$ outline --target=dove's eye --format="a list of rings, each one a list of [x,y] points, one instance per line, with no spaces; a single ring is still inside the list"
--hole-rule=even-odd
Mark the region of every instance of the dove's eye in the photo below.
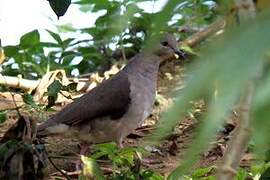
[[[166,41],[164,41],[160,43],[164,46],[168,46],[168,42]]]

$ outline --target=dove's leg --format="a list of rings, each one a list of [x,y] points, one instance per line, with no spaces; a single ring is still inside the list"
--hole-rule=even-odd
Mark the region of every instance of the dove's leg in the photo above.
[[[87,156],[90,154],[90,147],[89,147],[90,145],[86,143],[81,143],[78,145],[80,149],[80,155]],[[81,170],[82,170],[83,166],[82,162],[80,158],[82,157],[80,156],[78,160],[72,162],[76,165],[75,166],[76,171]]]

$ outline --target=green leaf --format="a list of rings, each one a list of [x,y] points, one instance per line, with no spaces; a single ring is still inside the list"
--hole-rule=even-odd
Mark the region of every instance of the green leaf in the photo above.
[[[38,45],[39,45],[40,41],[40,35],[38,31],[39,30],[35,30],[30,32],[29,32],[24,35],[20,38],[20,48],[25,49],[34,47]]]
[[[29,105],[33,108],[37,108],[39,106],[34,102],[33,97],[33,96],[29,94],[24,94],[22,97],[24,102]]]
[[[55,105],[55,101],[57,100],[58,94],[62,88],[63,86],[60,82],[59,80],[55,80],[53,83],[48,86],[47,91],[49,92],[45,93],[48,95],[48,103],[46,107],[46,109],[48,109],[54,105]]]
[[[247,178],[248,174],[248,173],[245,169],[241,168],[239,168],[239,171],[238,169],[237,173],[235,177],[235,180],[245,180]]]
[[[165,178],[159,174],[151,170],[146,170],[141,173],[141,174],[143,178],[143,179],[150,180],[164,180]]]
[[[65,56],[62,60],[62,63],[61,63],[64,67],[68,67],[72,61],[74,59],[75,55],[69,55]]]
[[[196,169],[192,174],[191,177],[194,178],[198,178],[203,177],[210,173],[214,168],[213,166],[209,166],[211,167],[200,168]]]
[[[5,112],[1,111],[0,112],[0,124],[4,123],[6,120],[7,116]]]
[[[6,56],[9,57],[13,57],[18,53],[19,49],[19,47],[17,46],[6,46],[5,48],[4,46],[4,51]]]
[[[50,42],[41,42],[41,46],[46,47],[58,48],[62,48],[61,47],[59,44]]]
[[[92,158],[97,159],[103,156],[108,156],[109,159],[113,161],[113,159],[116,155],[118,151],[119,151],[117,146],[115,142],[114,144],[113,142],[111,143],[105,143],[97,144],[93,147],[95,151],[95,152],[92,156]]]
[[[56,98],[58,93],[59,93],[62,87],[62,85],[60,81],[59,80],[55,80],[53,83],[48,86],[47,91],[48,89],[47,95],[50,96],[54,97]]]
[[[59,34],[53,32],[49,30],[45,30],[55,39],[53,40],[57,40],[55,41],[60,45],[62,45],[62,40]]]
[[[90,179],[88,178],[92,179],[105,180],[105,178],[101,170],[95,160],[89,157],[83,156],[81,156],[81,159],[84,165],[83,168],[82,173],[79,178],[79,180]]]
[[[118,150],[118,148],[116,144],[117,143],[103,143],[99,144],[96,144],[94,147],[94,149],[97,151],[101,151],[109,153],[107,154],[112,153]]]
[[[76,39],[72,38],[67,38],[69,39],[65,39],[62,44],[63,48],[66,49],[70,43],[74,40]]]
[[[133,165],[134,160],[135,150],[132,148],[124,148],[120,150],[121,151],[117,153],[117,155],[114,160],[116,160],[117,157],[119,159],[117,160],[120,166],[121,165]]]
[[[109,154],[106,152],[95,152],[91,157],[94,159],[98,159],[104,156],[107,156]]]
[[[110,2],[107,0],[98,0],[100,1],[95,1],[94,5],[95,5],[93,9],[92,8],[92,12],[96,12],[101,10],[106,9],[108,10],[112,5],[118,3],[116,2]]]
[[[64,57],[74,55],[74,57],[77,53],[74,51],[64,51],[61,56]]]

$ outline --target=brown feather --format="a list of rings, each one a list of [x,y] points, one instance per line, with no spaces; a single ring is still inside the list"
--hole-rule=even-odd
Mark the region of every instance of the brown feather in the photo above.
[[[127,72],[122,72],[111,78],[105,81],[95,88],[86,94],[79,98],[49,119],[44,123],[38,126],[38,132],[42,131],[48,127],[53,126],[57,124],[65,124],[71,126],[77,125],[86,121],[90,121],[95,118],[100,117],[107,116],[111,116],[112,119],[116,119],[121,117],[126,111],[130,102],[130,96],[129,98],[130,88],[130,84],[128,80],[128,76],[123,74]]]

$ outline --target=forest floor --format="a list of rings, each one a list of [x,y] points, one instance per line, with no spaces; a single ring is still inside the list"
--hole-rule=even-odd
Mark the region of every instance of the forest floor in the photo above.
[[[201,114],[207,109],[207,106],[203,100],[199,100],[193,103],[193,111],[187,113],[184,119],[182,119],[172,134],[161,143],[155,147],[159,151],[151,153],[148,157],[143,157],[148,160],[143,162],[143,167],[154,171],[166,176],[175,168],[180,165],[185,153],[195,136],[197,124],[199,123]],[[181,89],[180,91],[184,90],[185,84],[183,78],[187,75],[184,63],[169,62],[162,66],[160,71],[158,85],[158,100],[154,107],[153,112],[146,122],[124,141],[124,146],[135,147],[139,145],[144,141],[143,137],[151,134],[151,130],[158,121],[162,113],[173,103],[173,99],[171,96],[173,91],[176,87]],[[232,113],[231,119],[220,130],[214,141],[210,143],[207,151],[201,154],[199,162],[193,167],[206,167],[214,165],[218,165],[219,161],[223,155],[232,132],[235,127],[237,120],[237,114]],[[47,150],[51,156],[66,157],[64,158],[56,159],[55,163],[57,167],[68,172],[74,171],[73,161],[79,158],[73,155],[79,153],[78,142],[74,139],[62,139],[58,137],[51,137],[45,141],[49,143],[46,146]],[[14,123],[17,118],[13,110],[8,117],[8,120],[0,126],[0,138],[6,130]],[[51,177],[60,176],[62,175],[49,164],[48,173]],[[249,166],[251,156],[247,153],[240,164],[243,166]]]

